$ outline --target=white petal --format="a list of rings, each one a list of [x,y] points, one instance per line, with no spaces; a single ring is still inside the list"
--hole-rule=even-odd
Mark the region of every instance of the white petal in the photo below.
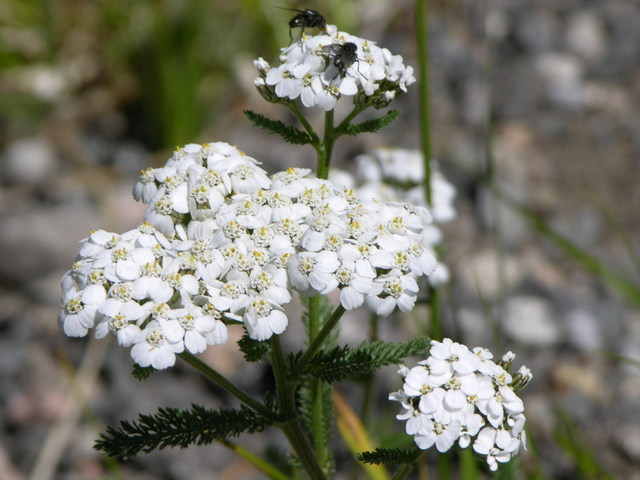
[[[123,260],[116,263],[116,273],[121,280],[126,281],[132,281],[140,277],[140,268],[137,263],[132,260]]]
[[[185,348],[190,352],[195,354],[204,352],[207,347],[207,343],[205,339],[201,334],[194,330],[186,332],[184,339]]]
[[[351,287],[344,287],[340,292],[340,300],[343,307],[347,310],[351,310],[357,308],[363,304],[364,300],[364,295],[359,292],[355,289]]]

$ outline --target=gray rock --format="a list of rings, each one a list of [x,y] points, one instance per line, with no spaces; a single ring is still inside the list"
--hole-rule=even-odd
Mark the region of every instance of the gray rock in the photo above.
[[[504,269],[504,285],[501,285],[502,280],[497,253],[493,250],[487,249],[478,252],[457,267],[457,275],[468,291],[473,292],[479,292],[485,299],[490,300],[497,298],[504,288],[516,288],[524,277],[524,269],[522,264],[517,257],[505,253],[502,260]]]
[[[575,347],[581,350],[589,351],[604,348],[603,336],[600,327],[600,320],[592,312],[580,308],[576,308],[568,313],[565,317],[565,324],[567,341]]]
[[[604,27],[600,18],[592,11],[578,11],[572,15],[569,19],[565,35],[565,41],[570,51],[578,55],[588,63],[595,63],[602,57],[606,50],[606,41]]]
[[[547,96],[549,100],[553,105],[563,109],[572,110],[579,110],[583,108],[584,104],[584,98],[583,71],[582,66],[576,56],[567,54],[549,53],[539,57],[535,65],[535,71],[545,83],[547,87]]]
[[[539,347],[550,347],[558,344],[562,338],[562,329],[555,317],[551,304],[547,301],[539,297],[524,295],[510,297],[505,303],[503,315],[503,327],[506,334],[510,337],[523,345]]]
[[[140,144],[129,142],[116,147],[116,150],[113,156],[113,162],[118,170],[131,178],[136,178],[140,175],[140,170],[144,169],[148,167],[148,153]]]
[[[529,229],[523,217],[505,203],[493,200],[491,192],[487,189],[483,189],[479,192],[478,199],[479,214],[482,220],[487,226],[498,229],[501,240],[507,246],[512,246],[517,247],[523,244],[529,233]],[[500,182],[502,191],[511,198],[520,203],[525,204],[526,189],[516,183]]]
[[[624,454],[635,462],[640,462],[640,424],[634,423],[631,424],[627,423],[616,428],[612,429],[613,441],[614,443]]]
[[[583,249],[591,249],[596,245],[603,234],[603,223],[601,215],[593,208],[587,207],[583,207],[574,212],[570,218],[552,219],[552,228],[578,246]]]
[[[536,9],[525,14],[521,14],[515,27],[515,34],[520,41],[526,48],[532,52],[545,52],[553,49],[557,41],[558,33],[561,27],[557,18],[550,9]]]
[[[627,327],[625,332],[620,339],[621,346],[620,351],[621,355],[628,360],[623,362],[623,368],[626,374],[636,379],[640,379],[640,368],[638,368],[638,363],[640,363],[640,313],[634,312],[628,316],[627,322]]]
[[[462,308],[457,313],[457,321],[462,333],[462,337],[467,345],[471,348],[475,346],[488,346],[492,340],[492,330],[485,314],[480,311],[466,308]]]
[[[2,176],[7,184],[18,184],[37,185],[47,180],[55,170],[57,166],[56,153],[48,142],[41,138],[25,138],[12,143],[6,148],[5,161],[2,170]]]
[[[0,249],[3,257],[0,263],[0,276],[9,279],[18,284],[28,281],[55,268],[70,267],[77,253],[79,241],[88,235],[91,228],[98,228],[101,222],[98,214],[92,207],[63,205],[58,207],[37,209],[32,211],[11,211],[0,214]]]

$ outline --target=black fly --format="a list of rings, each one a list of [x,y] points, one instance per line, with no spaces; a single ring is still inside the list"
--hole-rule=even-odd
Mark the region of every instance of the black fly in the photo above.
[[[338,71],[334,79],[339,75],[344,77],[348,68],[358,60],[357,53],[357,45],[351,42],[347,42],[343,44],[333,44],[322,47],[322,52],[325,57],[332,60],[334,65]]]
[[[282,9],[292,11],[297,13],[289,22],[289,28],[290,38],[292,40],[291,29],[296,28],[301,28],[301,36],[304,32],[305,28],[316,28],[325,31],[327,23],[325,17],[315,10],[307,9],[292,9],[281,7],[277,7]]]

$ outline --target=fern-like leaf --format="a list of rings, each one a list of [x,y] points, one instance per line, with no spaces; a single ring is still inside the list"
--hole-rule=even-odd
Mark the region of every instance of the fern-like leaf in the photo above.
[[[245,109],[244,113],[247,118],[251,121],[253,125],[264,129],[280,136],[288,143],[298,145],[313,144],[313,139],[309,134],[295,127],[285,125],[282,121],[270,119],[262,115]]]
[[[111,457],[122,459],[130,458],[142,452],[147,453],[153,450],[169,447],[185,448],[192,444],[199,445],[209,444],[216,440],[236,436],[244,432],[251,433],[263,431],[271,423],[269,419],[257,414],[244,405],[239,409],[222,408],[216,411],[192,404],[191,410],[183,410],[175,408],[160,408],[156,414],[150,415],[140,414],[137,421],[122,421],[118,428],[108,427],[106,433],[102,434],[93,447]]]
[[[150,375],[156,371],[153,367],[142,367],[137,364],[134,363],[132,371],[132,375],[138,380],[142,381],[149,377]]]
[[[263,358],[270,350],[270,341],[260,341],[252,339],[246,334],[238,341],[238,345],[246,361],[251,362],[257,362],[263,359]]]
[[[420,354],[424,354],[428,347],[430,341],[428,337],[420,337],[407,342],[394,343],[381,341],[372,343],[365,342],[354,348],[346,346],[333,348],[329,350],[318,352],[304,371],[309,374],[326,382],[331,383],[348,378],[358,377],[374,371],[383,366],[399,363],[404,357]]]
[[[356,454],[356,459],[364,463],[377,465],[382,464],[389,466],[404,464],[412,464],[416,462],[418,457],[424,452],[418,449],[402,449],[396,448],[390,449],[382,448],[378,448],[374,451],[367,451]]]
[[[340,133],[354,136],[363,133],[374,133],[393,122],[400,114],[400,110],[390,110],[389,112],[379,117],[356,124],[347,125]]]

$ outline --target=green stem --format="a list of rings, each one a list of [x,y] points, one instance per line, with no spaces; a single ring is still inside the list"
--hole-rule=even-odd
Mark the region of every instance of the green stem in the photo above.
[[[260,402],[256,400],[249,395],[211,367],[190,353],[184,352],[179,355],[183,360],[203,374],[215,383],[226,390],[255,411],[272,419],[274,418],[274,413]]]
[[[484,151],[486,184],[490,187],[491,213],[493,220],[492,233],[495,244],[496,254],[496,267],[498,275],[498,293],[494,308],[494,334],[497,346],[502,344],[501,326],[508,285],[505,260],[506,250],[503,231],[504,231],[503,218],[499,203],[499,197],[494,189],[497,184],[497,174],[493,150],[493,121],[492,86],[491,77],[492,69],[490,36],[485,31],[484,36],[484,66],[483,64],[486,104],[484,134]],[[487,17],[487,12],[483,10],[483,18]],[[483,9],[487,6],[483,3]]]
[[[289,379],[283,352],[279,337],[276,335],[271,336],[271,353],[272,367],[276,384],[276,390],[278,402],[279,414],[285,418],[290,418],[295,417],[295,400],[294,396],[295,386]]]
[[[432,200],[432,178],[431,166],[432,152],[430,118],[430,94],[429,71],[429,48],[427,26],[428,28],[427,0],[416,0],[416,38],[418,55],[419,97],[420,127],[421,148],[423,157],[424,173],[423,185],[426,204],[430,209],[433,205]],[[432,338],[438,340],[442,339],[442,331],[439,302],[439,298],[435,289],[432,289],[430,306],[431,316]]]
[[[318,462],[299,421],[296,419],[284,423],[281,427],[287,438],[297,454],[307,473],[312,480],[325,480],[327,478]]]
[[[318,157],[317,174],[318,178],[324,179],[328,178],[329,169],[332,153],[333,146],[336,139],[333,122],[334,122],[334,110],[330,110],[325,113],[324,136],[321,152]]]
[[[342,121],[335,130],[339,132],[343,131],[349,124],[352,119],[364,110],[364,108],[358,107],[354,107],[354,108]]]
[[[438,341],[441,341],[443,337],[441,317],[440,309],[439,292],[437,288],[430,287],[430,307],[431,329],[431,338]]]
[[[273,335],[271,341],[271,355],[273,371],[276,383],[279,412],[283,418],[289,418],[279,426],[285,434],[303,466],[312,480],[325,480],[326,477],[296,415],[295,390],[297,382],[292,380],[292,377],[287,375],[287,369],[283,351],[278,335]]]
[[[460,470],[459,474],[459,478],[466,480],[476,479],[479,478],[479,469],[477,461],[477,456],[476,458],[472,450],[473,449],[465,449],[460,452],[458,461]]]
[[[218,440],[218,442],[249,462],[261,472],[268,476],[270,479],[277,480],[289,480],[289,476],[281,471],[273,465],[241,446],[227,440]]]
[[[324,399],[323,394],[326,388],[331,389],[331,385],[323,384],[315,378],[308,379],[312,402],[311,436],[315,453],[317,458],[321,465],[326,465],[330,456],[328,444],[329,439],[325,433],[324,427],[326,419]]]
[[[437,466],[438,468],[439,480],[451,480],[451,464],[452,460],[450,452],[446,452],[441,454],[437,458]]]
[[[325,417],[322,386],[319,380],[311,377],[308,381],[308,385],[310,392],[312,408],[311,431],[311,436],[318,461],[323,465],[327,460],[329,455],[327,441],[324,434],[324,426]],[[308,340],[311,345],[319,333],[322,320],[320,317],[320,296],[317,295],[310,298],[308,302],[309,321],[308,330]]]
[[[425,199],[428,206],[432,206],[431,189],[431,161],[432,155],[431,146],[430,123],[430,113],[429,102],[430,98],[429,77],[429,50],[427,30],[427,0],[416,0],[416,36],[418,56],[418,71],[419,81],[418,85],[419,93],[420,129],[421,147],[423,155],[424,169],[424,183]]]
[[[317,335],[319,331],[320,327],[319,309],[320,305],[320,296],[316,295],[308,299],[308,312],[309,316],[308,335],[310,344]]]
[[[317,134],[313,128],[299,108],[295,102],[291,102],[291,103],[287,105],[291,112],[294,114],[305,130],[311,137],[313,141],[314,148],[318,149],[317,148],[320,143],[320,140]]]
[[[361,411],[361,416],[363,424],[369,429],[371,428],[371,422],[374,403],[374,386],[375,372],[371,372],[365,376],[364,383],[362,404]],[[374,314],[370,314],[370,342],[374,342],[378,340],[378,316]]]
[[[313,339],[309,347],[297,363],[291,375],[292,378],[297,379],[302,373],[307,364],[322,346],[324,342],[338,322],[342,315],[344,314],[345,310],[343,306],[339,305],[323,326],[321,331]]]

